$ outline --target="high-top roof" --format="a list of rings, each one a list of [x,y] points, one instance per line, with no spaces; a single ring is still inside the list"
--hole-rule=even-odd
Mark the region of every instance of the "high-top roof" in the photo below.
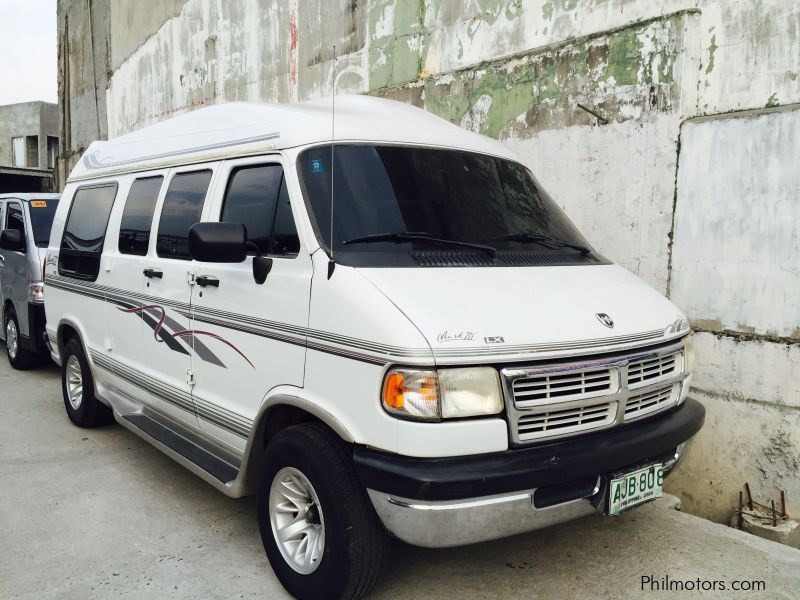
[[[237,155],[253,154],[331,141],[331,97],[308,102],[289,104],[226,103],[196,110],[111,140],[92,143],[72,172],[70,180],[92,178],[113,173],[137,171],[173,165],[211,160]],[[342,95],[336,97],[335,138],[337,142],[383,142],[416,144],[456,148],[505,157],[514,158],[513,153],[500,142],[465,130],[424,110],[400,102],[361,95]]]

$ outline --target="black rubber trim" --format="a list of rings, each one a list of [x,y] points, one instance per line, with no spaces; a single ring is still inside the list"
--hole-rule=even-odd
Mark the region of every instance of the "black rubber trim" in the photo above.
[[[688,440],[698,432],[704,423],[705,409],[699,402],[688,398],[681,406],[658,416],[598,433],[525,448],[517,448],[498,453],[444,458],[410,458],[369,449],[361,446],[354,447],[354,462],[358,474],[366,488],[406,498],[418,500],[452,500],[470,498],[563,484],[619,470],[673,452],[677,445]]]
[[[199,467],[220,481],[226,483],[235,479],[238,474],[238,469],[220,459],[206,450],[200,447],[161,424],[143,414],[125,415],[123,418]]]
[[[45,322],[46,322],[44,305],[38,304],[28,303],[27,307],[28,317],[28,336],[20,335],[20,341],[22,348],[30,352],[37,353],[43,353],[47,352],[47,348],[44,342]]]

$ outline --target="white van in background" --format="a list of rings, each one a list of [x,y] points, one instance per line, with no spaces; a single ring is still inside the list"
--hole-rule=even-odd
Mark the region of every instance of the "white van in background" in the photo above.
[[[271,564],[286,589],[299,598],[358,598],[370,592],[387,562],[387,532],[415,545],[441,547],[473,543],[532,530],[593,513],[614,514],[660,496],[663,479],[704,421],[704,408],[688,396],[694,351],[687,321],[672,303],[593,249],[528,171],[503,144],[465,131],[417,108],[377,98],[343,96],[336,99],[335,145],[331,145],[331,104],[323,102],[288,105],[227,104],[198,110],[111,141],[92,144],[71,175],[55,220],[46,271],[48,333],[54,359],[61,364],[65,407],[72,422],[89,428],[114,418],[229,496],[258,495],[260,533]]]

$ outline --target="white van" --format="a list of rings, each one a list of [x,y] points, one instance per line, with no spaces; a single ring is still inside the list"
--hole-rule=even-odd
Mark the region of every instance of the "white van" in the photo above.
[[[300,598],[361,597],[372,588],[387,560],[387,532],[412,544],[436,548],[468,544],[528,531],[594,513],[615,514],[661,495],[662,478],[676,463],[685,444],[702,426],[705,409],[688,395],[694,351],[687,320],[672,303],[593,249],[529,172],[503,144],[463,130],[417,108],[380,98],[337,97],[333,146],[330,101],[290,105],[227,104],[198,110],[108,142],[93,143],[71,174],[58,209],[46,260],[47,329],[54,359],[61,364],[65,407],[75,425],[91,427],[114,418],[229,496],[258,495],[261,537],[273,569],[288,591]]]

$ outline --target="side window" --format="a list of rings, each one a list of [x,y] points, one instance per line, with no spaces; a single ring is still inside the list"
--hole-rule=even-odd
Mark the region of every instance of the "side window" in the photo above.
[[[19,230],[23,235],[23,239],[25,239],[25,229],[22,208],[18,203],[9,203],[7,213],[5,227],[6,229]]]
[[[201,220],[203,205],[212,174],[212,170],[204,170],[178,174],[173,177],[169,185],[165,198],[159,225],[156,248],[159,257],[190,260],[188,240],[188,233],[192,226]]]
[[[134,180],[127,198],[121,221],[118,245],[119,253],[142,256],[146,255],[148,250],[153,217],[156,203],[163,181],[163,176],[157,176]]]
[[[299,251],[299,240],[292,216],[281,165],[259,165],[239,168],[233,171],[229,179],[220,220],[224,222],[237,222],[245,225],[249,240],[258,246],[262,254],[282,255],[295,254]]]
[[[100,258],[102,253],[107,225],[117,190],[116,184],[79,188],[74,196],[62,238],[59,257],[59,274],[89,280],[96,280],[100,266]]]

